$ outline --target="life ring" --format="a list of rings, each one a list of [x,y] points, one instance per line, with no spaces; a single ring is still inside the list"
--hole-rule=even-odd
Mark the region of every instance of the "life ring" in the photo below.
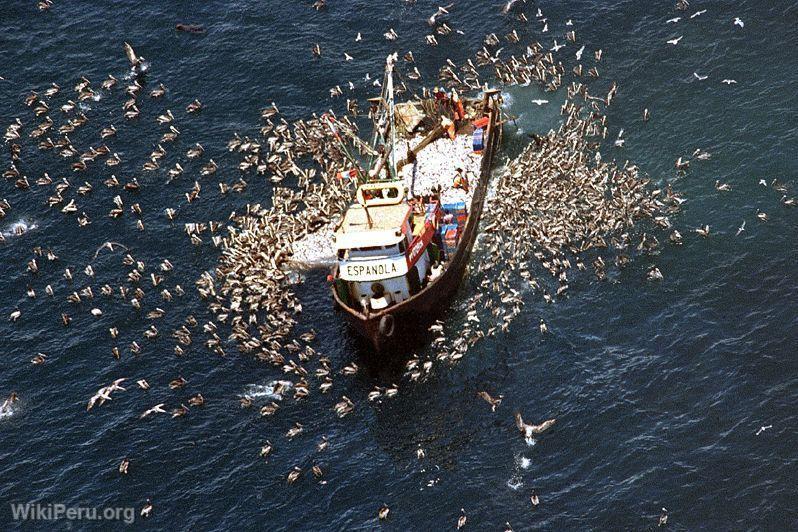
[[[386,337],[390,337],[393,335],[395,327],[395,320],[393,315],[389,314],[385,314],[381,319],[379,323],[379,331],[382,336]]]

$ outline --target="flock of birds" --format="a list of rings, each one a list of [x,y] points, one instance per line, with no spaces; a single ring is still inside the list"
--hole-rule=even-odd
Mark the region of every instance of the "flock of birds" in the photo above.
[[[203,323],[189,314],[180,326],[165,335],[156,324],[187,291],[170,277],[175,267],[167,257],[151,268],[123,243],[105,241],[84,266],[65,266],[53,250],[35,246],[26,266],[30,277],[26,293],[31,300],[45,295],[60,302],[57,320],[67,329],[77,312],[102,317],[104,306],[125,304],[147,325],[141,339],[130,341],[126,351],[135,356],[147,349],[148,341],[169,334],[177,357],[202,334],[206,348],[223,357],[226,345],[233,342],[239,351],[273,366],[279,375],[270,385],[269,402],[259,405],[257,396],[240,396],[241,408],[256,407],[262,417],[276,416],[289,392],[297,402],[315,392],[337,395],[330,410],[344,418],[357,408],[352,398],[336,393],[335,376],[353,377],[361,370],[354,361],[336,369],[335,362],[313,347],[316,331],[301,325],[302,304],[292,289],[297,278],[287,271],[293,241],[330,225],[352,201],[353,185],[334,176],[347,167],[348,151],[364,153],[369,149],[357,139],[359,103],[349,98],[341,117],[331,112],[289,122],[274,103],[262,110],[259,139],[234,134],[226,146],[239,160],[240,177],[232,182],[217,181],[219,195],[245,192],[250,173],[265,177],[273,184],[271,206],[252,204],[231,214],[227,221],[187,222],[182,226],[192,245],[203,246],[207,238],[221,252],[216,270],[202,273],[195,286],[214,318]],[[448,59],[433,82],[468,94],[490,85],[538,85],[549,92],[568,87],[561,127],[544,136],[534,136],[528,147],[506,166],[485,217],[479,248],[487,257],[478,267],[482,289],[466,306],[466,326],[450,332],[443,321],[432,324],[432,354],[414,354],[407,362],[403,378],[414,382],[430,374],[436,361],[455,362],[480,340],[506,330],[522,310],[527,285],[551,302],[567,293],[571,267],[586,271],[583,255],[593,250],[592,268],[599,280],[606,277],[607,261],[595,250],[613,249],[615,265],[623,268],[634,251],[653,252],[660,244],[654,232],[668,229],[671,243],[680,244],[682,236],[668,218],[684,200],[669,188],[654,190],[634,165],[603,161],[598,148],[607,136],[606,109],[618,91],[614,82],[602,96],[590,94],[588,84],[599,78],[600,48],[592,52],[593,65],[582,65],[583,45],[575,54],[579,63],[568,72],[555,54],[578,40],[570,20],[559,41],[547,48],[539,42],[523,43],[518,31],[486,35],[481,49],[459,66]],[[82,77],[71,91],[56,84],[29,93],[24,101],[27,111],[9,124],[3,137],[11,160],[2,175],[19,192],[47,191],[46,203],[85,230],[99,214],[114,219],[131,219],[138,230],[145,231],[144,208],[138,199],[142,186],[138,177],[72,180],[52,170],[29,176],[25,161],[49,154],[48,169],[65,163],[73,175],[93,175],[127,165],[141,173],[165,174],[167,185],[180,184],[185,177],[194,176],[179,205],[165,209],[161,216],[174,223],[205,189],[201,181],[218,176],[219,166],[201,144],[184,139],[180,123],[203,110],[201,101],[184,102],[184,113],[168,108],[149,112],[169,91],[163,83],[148,88],[149,64],[125,43],[130,70],[126,76],[109,75],[98,83]],[[146,122],[153,126],[153,149],[144,162],[125,161],[113,147],[116,138]],[[404,54],[397,92],[430,97],[411,51]],[[138,418],[160,415],[183,417],[206,403],[199,391],[169,406],[162,402],[146,408]],[[432,31],[424,40],[431,46],[453,31],[447,20],[452,4],[440,7],[426,20]],[[123,254],[116,280],[99,283],[94,262],[116,252]],[[118,378],[89,396],[86,411],[105,406],[128,378]],[[516,427],[527,444],[555,424],[555,418],[530,425],[516,412]],[[120,97],[114,121],[96,124],[91,105]],[[501,12],[526,25],[530,19],[519,8],[526,0],[508,0]],[[375,386],[366,399],[371,402],[394,398],[401,386]],[[89,200],[102,186],[112,191],[112,200],[101,209]],[[479,395],[495,413],[503,398],[482,390]],[[0,407],[0,417],[10,414],[19,398],[12,392]],[[297,483],[306,472],[297,465],[285,474],[287,484]],[[555,278],[556,288],[534,278],[540,266]],[[169,390],[181,391],[189,381],[178,375],[168,383]],[[534,18],[543,34],[549,32],[549,23],[539,8]],[[298,421],[283,437],[289,442],[305,430]],[[12,323],[25,319],[24,304],[8,313]],[[258,452],[266,460],[275,446],[267,439]],[[0,199],[0,219],[12,211],[11,201]],[[794,205],[782,184],[764,184],[784,192],[783,204]],[[675,171],[687,172],[691,161],[679,157]],[[325,472],[317,462],[309,470],[321,482]],[[49,354],[37,353],[30,363],[44,366]],[[117,470],[128,475],[131,457],[124,457]],[[647,273],[651,280],[663,279],[662,273],[654,266]],[[391,510],[386,504],[378,510],[379,519],[388,519]],[[119,360],[125,347],[114,344],[110,353]],[[141,391],[152,387],[145,378],[134,380]],[[693,161],[711,157],[706,151],[695,150]],[[148,517],[154,507],[149,499],[140,514]],[[461,509],[456,528],[466,525],[466,511]],[[694,230],[702,237],[710,236],[709,225]],[[532,508],[541,504],[537,492],[530,493]],[[322,435],[316,451],[326,450],[328,439]],[[331,98],[344,94],[340,85],[330,89]],[[121,332],[114,326],[107,333],[116,342]],[[397,33],[389,28],[384,39],[397,40]],[[651,230],[639,230],[641,220],[651,222]],[[317,0],[313,7],[324,10],[325,0]],[[663,511],[658,524],[667,524],[667,511]],[[717,190],[729,191],[729,185],[717,182]],[[687,1],[679,0],[677,10],[687,9]],[[315,44],[312,53],[321,57],[321,46]],[[613,145],[624,146],[621,132]],[[47,0],[38,4],[44,10],[53,3]],[[178,144],[191,147],[178,154]],[[541,319],[541,335],[549,330]],[[171,153],[174,164],[164,163]]]

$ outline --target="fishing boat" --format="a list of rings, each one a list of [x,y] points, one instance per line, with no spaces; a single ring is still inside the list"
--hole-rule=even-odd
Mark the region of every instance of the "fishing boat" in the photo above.
[[[334,301],[354,330],[370,341],[377,352],[408,346],[419,330],[438,318],[447,308],[466,273],[469,256],[475,240],[494,158],[502,137],[500,91],[486,89],[477,97],[467,98],[438,89],[428,98],[399,103],[394,103],[393,68],[396,55],[387,59],[382,95],[372,101],[372,117],[375,124],[370,163],[365,168],[353,167],[345,176],[357,181],[355,200],[334,229],[334,247],[337,257],[330,276]]]

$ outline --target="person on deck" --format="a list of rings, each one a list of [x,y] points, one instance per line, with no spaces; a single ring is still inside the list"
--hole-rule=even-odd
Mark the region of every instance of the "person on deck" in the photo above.
[[[441,125],[444,129],[451,140],[454,140],[456,136],[456,127],[454,122],[445,116],[441,116]]]
[[[465,112],[463,104],[457,92],[453,88],[451,101],[454,120],[455,124],[465,119]]]
[[[457,189],[461,189],[468,194],[469,191],[469,184],[468,179],[465,175],[462,168],[456,168],[457,173],[454,179],[453,188]]]

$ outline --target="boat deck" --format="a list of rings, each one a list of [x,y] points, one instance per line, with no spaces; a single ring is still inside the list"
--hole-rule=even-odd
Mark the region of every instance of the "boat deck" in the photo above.
[[[405,221],[409,213],[408,207],[406,203],[402,203],[395,205],[370,206],[367,210],[355,202],[346,212],[339,231],[342,233],[349,233],[362,231],[381,230],[389,230],[401,227]]]
[[[433,188],[440,187],[442,204],[462,202],[470,206],[476,184],[479,178],[482,155],[473,152],[473,129],[468,123],[452,141],[447,137],[440,138],[426,146],[417,154],[415,163],[409,163],[401,169],[400,174],[408,189],[411,197],[430,194]],[[397,159],[406,157],[409,141],[410,148],[417,146],[423,139],[423,135],[418,135],[397,146]],[[452,187],[458,166],[462,168],[470,186],[468,192]]]

